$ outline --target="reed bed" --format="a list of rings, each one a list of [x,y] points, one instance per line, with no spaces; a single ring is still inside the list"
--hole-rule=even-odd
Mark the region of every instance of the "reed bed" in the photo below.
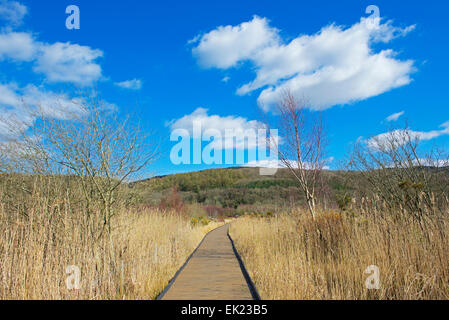
[[[263,299],[404,299],[408,300],[423,299],[449,299],[449,231],[448,214],[428,219],[424,227],[408,216],[367,214],[348,216],[344,214],[328,212],[320,213],[315,221],[301,211],[291,213],[265,218],[247,216],[237,220],[231,227],[231,234],[257,288]],[[373,274],[373,269],[366,273],[368,266],[378,266],[380,283],[378,289],[368,289],[366,283]]]
[[[4,210],[4,205],[0,201],[0,299],[155,299],[207,232],[219,225],[216,221],[206,225],[192,226],[189,219],[176,213],[147,209],[129,211],[123,210],[116,218],[111,232],[99,237],[86,231],[86,215],[73,209],[66,203],[50,206],[44,199],[34,198],[26,215]],[[79,278],[79,285],[76,289],[75,277],[77,273],[76,268],[80,271]]]

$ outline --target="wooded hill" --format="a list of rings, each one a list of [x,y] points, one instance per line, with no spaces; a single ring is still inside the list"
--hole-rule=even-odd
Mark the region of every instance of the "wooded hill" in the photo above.
[[[261,176],[258,168],[240,168],[215,169],[156,177],[130,184],[134,194],[138,197],[140,202],[150,205],[157,205],[161,199],[175,188],[181,196],[183,201],[187,203],[197,203],[236,210],[236,214],[241,214],[251,206],[252,211],[274,211],[278,209],[297,204],[302,202],[303,196],[296,186],[296,182],[287,169],[279,169],[274,176]],[[349,178],[358,174],[338,171],[323,171],[323,182],[320,189],[320,196],[329,203],[334,202],[336,194],[352,190],[347,181]]]

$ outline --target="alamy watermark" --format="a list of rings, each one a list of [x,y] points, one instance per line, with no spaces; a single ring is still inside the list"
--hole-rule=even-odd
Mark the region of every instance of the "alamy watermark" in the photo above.
[[[66,28],[70,30],[74,29],[79,30],[80,28],[80,10],[78,6],[74,5],[68,5],[66,9],[66,14],[70,14],[69,15],[66,20]]]
[[[380,271],[378,266],[374,265],[371,265],[366,268],[365,273],[365,274],[369,274],[365,281],[365,287],[369,290],[379,290],[381,285],[380,280]]]
[[[277,146],[279,142],[278,133],[278,129],[265,130],[267,129],[225,129],[224,133],[217,129],[210,128],[203,131],[201,121],[193,121],[192,131],[185,129],[175,129],[171,132],[170,141],[177,142],[172,148],[170,154],[170,159],[173,164],[178,165],[182,164],[187,165],[193,164],[220,165],[224,164],[229,165],[239,165],[243,166],[247,164],[246,158],[250,161],[262,162],[267,161],[274,163],[278,162]],[[277,167],[271,168],[260,168],[260,175],[274,175],[277,171]],[[203,148],[203,142],[207,143]]]
[[[366,8],[365,13],[367,14],[371,14],[366,20],[367,27],[370,29],[375,29],[379,28],[380,20],[380,10],[378,6],[374,5],[370,5]]]
[[[68,290],[78,290],[81,288],[80,283],[81,276],[81,272],[79,267],[75,265],[71,265],[66,267],[66,274],[70,275],[66,278],[66,286]]]

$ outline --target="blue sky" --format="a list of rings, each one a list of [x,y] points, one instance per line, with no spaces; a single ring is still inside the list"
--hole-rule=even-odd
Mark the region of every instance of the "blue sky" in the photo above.
[[[256,107],[263,102],[269,115],[273,112],[269,104],[276,100],[276,93],[288,86],[296,92],[309,96],[315,109],[321,109],[326,120],[329,144],[328,156],[333,158],[330,168],[336,168],[353,141],[384,133],[388,125],[400,125],[406,118],[411,128],[424,139],[423,146],[427,148],[435,144],[443,146],[449,144],[449,94],[447,76],[449,71],[447,34],[449,29],[446,17],[449,5],[442,1],[411,2],[393,1],[243,1],[108,1],[100,0],[54,1],[0,0],[0,109],[4,115],[26,116],[17,101],[29,99],[30,103],[43,99],[49,103],[63,92],[69,92],[63,98],[69,109],[73,85],[85,88],[95,86],[104,100],[117,106],[120,111],[137,113],[161,138],[164,153],[151,169],[155,175],[217,167],[205,165],[174,165],[169,158],[170,149],[176,144],[169,141],[171,128],[178,128],[198,115],[206,125],[222,130],[224,125],[247,128],[260,118]],[[363,25],[367,6],[374,4],[380,9],[379,31],[367,31]],[[79,30],[68,30],[65,25],[67,5],[79,6],[81,22]],[[396,121],[386,121],[387,117],[402,112]]]

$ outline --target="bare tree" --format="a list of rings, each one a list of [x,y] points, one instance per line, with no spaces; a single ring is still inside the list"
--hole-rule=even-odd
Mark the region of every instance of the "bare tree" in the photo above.
[[[111,221],[118,211],[113,208],[119,198],[118,191],[126,181],[134,178],[156,158],[158,153],[158,145],[151,141],[149,135],[144,132],[139,122],[132,120],[130,116],[120,117],[117,112],[110,110],[99,98],[90,98],[79,104],[79,111],[61,119],[55,119],[48,115],[41,115],[34,128],[33,139],[29,139],[23,144],[28,146],[41,162],[46,162],[42,167],[50,174],[75,175],[80,182],[87,205],[87,214],[90,215],[90,205],[93,201],[101,204],[103,226],[100,236],[107,227],[110,231]]]
[[[440,203],[445,203],[444,199],[448,191],[448,163],[444,156],[443,152],[434,148],[426,153],[420,151],[420,136],[406,126],[402,129],[391,129],[387,132],[367,140],[360,140],[355,143],[349,163],[349,168],[360,172],[371,187],[371,191],[390,209],[398,209],[402,212],[406,212],[421,222],[426,215],[433,214]]]
[[[307,110],[308,104],[305,98],[298,99],[288,90],[283,93],[281,101],[277,104],[276,109],[279,114],[278,132],[282,140],[277,144],[275,137],[271,137],[270,145],[277,149],[280,161],[289,170],[296,180],[301,191],[304,195],[308,209],[313,219],[315,220],[317,199],[316,200],[318,185],[320,181],[320,176],[325,165],[325,147],[326,147],[324,126],[321,113],[317,113]]]

